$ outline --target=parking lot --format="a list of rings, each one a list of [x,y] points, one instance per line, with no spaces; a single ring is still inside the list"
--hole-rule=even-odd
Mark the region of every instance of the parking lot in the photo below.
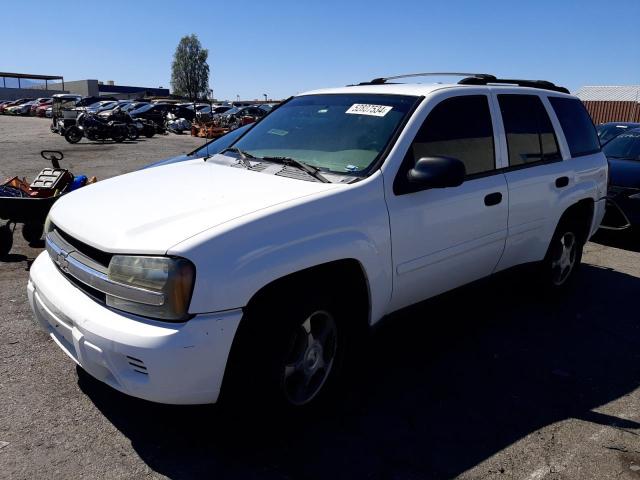
[[[229,415],[215,407],[179,407],[158,405],[128,397],[83,374],[34,323],[25,297],[29,266],[42,247],[27,245],[16,230],[14,250],[0,261],[0,472],[1,478],[223,478],[474,479],[575,479],[640,478],[640,317],[637,304],[640,291],[640,241],[622,233],[600,235],[586,247],[581,275],[568,296],[554,299],[542,295],[526,277],[526,270],[511,271],[441,296],[402,312],[376,330],[341,401],[329,411],[292,418],[258,419],[250,415]],[[0,178],[17,175],[31,178],[47,164],[39,155],[41,149],[63,150],[62,167],[102,179],[134,170],[148,163],[195,149],[205,140],[171,134],[122,144],[82,142],[74,146],[49,132],[47,119],[0,117]]]

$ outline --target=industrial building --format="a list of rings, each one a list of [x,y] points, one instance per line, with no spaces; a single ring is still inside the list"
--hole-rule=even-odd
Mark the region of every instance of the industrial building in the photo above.
[[[70,93],[85,96],[106,96],[125,99],[154,96],[159,97],[170,96],[169,88],[116,85],[114,81],[101,82],[95,79],[91,79],[72,81],[65,81],[62,76],[0,72],[0,100],[12,100],[22,98],[50,97],[54,94],[63,93]]]
[[[582,101],[591,115],[593,120],[597,124],[607,122],[640,122],[640,85],[632,85],[628,86],[583,86],[576,94]]]

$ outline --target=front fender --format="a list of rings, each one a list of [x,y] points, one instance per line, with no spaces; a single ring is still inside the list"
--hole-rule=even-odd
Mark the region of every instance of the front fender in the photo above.
[[[381,175],[375,174],[367,180],[316,196],[257,212],[204,232],[171,248],[168,253],[190,259],[196,267],[196,282],[190,308],[190,313],[203,313],[244,307],[261,288],[287,275],[329,262],[346,259],[356,259],[363,269],[371,299],[370,312],[371,324],[382,317],[390,299],[392,288],[392,275],[390,237],[387,209],[384,201]],[[309,285],[308,289],[322,289],[324,285]]]

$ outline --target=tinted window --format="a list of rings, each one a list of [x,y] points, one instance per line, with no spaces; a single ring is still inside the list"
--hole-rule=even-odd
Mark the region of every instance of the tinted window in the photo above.
[[[589,114],[581,101],[577,99],[557,97],[549,97],[549,100],[557,116],[562,128],[572,156],[573,157],[590,154],[600,151],[600,144],[593,123]]]
[[[561,157],[552,124],[542,102],[537,95],[518,95],[504,94],[498,96],[499,103],[503,120],[507,141],[509,157],[509,165],[514,166],[543,161],[559,160]]]
[[[629,132],[623,133],[614,138],[602,148],[607,158],[614,159],[640,160],[640,128]]]
[[[444,100],[431,111],[415,138],[411,148],[414,162],[423,157],[436,156],[446,156],[458,159],[465,163],[467,175],[489,171],[495,168],[493,133],[490,111],[487,97],[483,95],[454,97]]]

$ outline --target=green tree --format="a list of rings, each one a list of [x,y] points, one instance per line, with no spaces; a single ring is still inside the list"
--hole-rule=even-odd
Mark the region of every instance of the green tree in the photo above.
[[[209,66],[207,62],[208,54],[208,50],[203,48],[197,36],[194,34],[181,38],[175,52],[172,67],[171,83],[174,94],[188,97],[192,101],[197,99],[206,97],[209,90]]]

